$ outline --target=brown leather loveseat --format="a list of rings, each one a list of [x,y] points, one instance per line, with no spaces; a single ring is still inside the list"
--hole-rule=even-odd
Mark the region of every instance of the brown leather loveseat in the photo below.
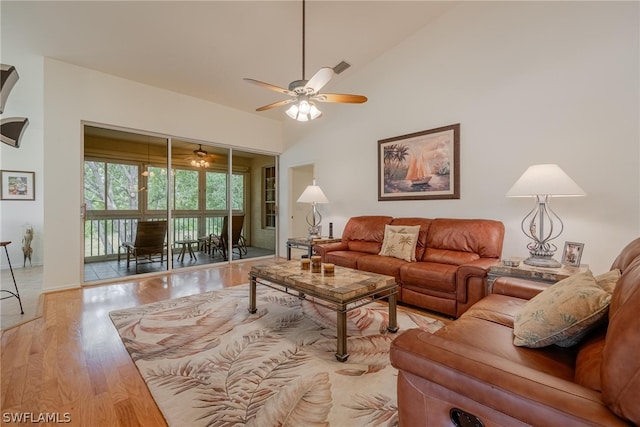
[[[469,309],[463,316],[433,334],[415,329],[405,331],[393,341],[390,354],[391,362],[398,370],[398,411],[400,424],[406,426],[564,426],[623,426],[640,424],[640,264],[640,238],[629,244],[613,262],[612,271],[618,268],[622,272],[613,289],[604,322],[572,347],[561,347],[555,344],[539,348],[518,347],[514,345],[514,316],[525,303],[544,288],[538,283],[512,278],[497,278],[492,293]]]
[[[341,242],[315,245],[314,249],[324,262],[376,273],[394,276],[399,286],[398,301],[456,317],[460,316],[466,309],[486,295],[484,280],[489,266],[495,264],[501,256],[504,236],[504,225],[498,221],[482,219],[412,218],[395,218],[388,216],[359,216],[350,218],[343,231]],[[415,263],[391,256],[380,255],[385,233],[385,225],[396,226],[420,226],[415,251]]]

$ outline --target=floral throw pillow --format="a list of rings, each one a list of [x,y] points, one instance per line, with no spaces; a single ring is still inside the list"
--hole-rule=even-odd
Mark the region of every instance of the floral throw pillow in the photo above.
[[[420,226],[399,226],[385,225],[385,233],[381,250],[378,255],[389,256],[405,260],[411,262],[416,260],[415,255],[415,251],[417,243]]]
[[[520,308],[514,319],[514,345],[536,348],[556,344],[563,347],[573,346],[606,316],[611,298],[611,294],[603,289],[589,270],[569,277],[556,283],[537,295]]]
[[[594,277],[598,285],[606,291],[611,294],[613,293],[616,284],[621,275],[621,271],[618,268],[602,274]]]

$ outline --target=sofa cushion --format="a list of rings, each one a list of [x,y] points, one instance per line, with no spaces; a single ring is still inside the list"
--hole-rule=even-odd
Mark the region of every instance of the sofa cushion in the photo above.
[[[426,262],[449,264],[457,266],[474,261],[480,258],[479,254],[474,253],[457,251],[431,248],[427,248],[422,260]]]
[[[427,248],[439,249],[478,254],[481,258],[498,258],[501,256],[504,234],[504,224],[500,221],[477,219],[456,219],[438,218],[433,220],[429,228],[427,239]]]
[[[438,291],[453,293],[456,289],[456,274],[458,267],[453,265],[427,262],[418,262],[416,263],[406,263],[400,267],[400,277],[402,285],[411,285],[416,287],[430,289]]]
[[[379,242],[364,241],[356,240],[348,241],[348,247],[350,251],[360,252],[370,254],[375,254],[379,253],[382,245],[381,241]]]
[[[358,270],[387,275],[395,277],[396,283],[400,283],[400,267],[408,262],[397,258],[378,255],[371,255],[367,254],[366,256],[358,257],[356,261]]]
[[[527,300],[510,296],[497,294],[490,294],[473,305],[470,309],[463,313],[461,317],[466,317],[470,316],[496,323],[512,328],[514,323],[514,318]]]
[[[396,226],[390,225],[385,225],[385,232],[381,250],[378,255],[393,257],[410,262],[416,261],[415,254],[415,250],[417,243],[420,226],[410,226],[400,225]]]
[[[506,359],[539,372],[543,372],[572,382],[575,376],[574,365],[576,352],[572,349],[568,349],[554,346],[538,349],[532,349],[524,347],[517,347],[512,344],[512,328],[504,325],[475,317],[464,315],[436,332],[434,334],[455,342],[467,345],[500,358]]]
[[[609,316],[609,324],[604,349],[601,375],[602,381],[603,400],[616,414],[640,426],[640,406],[637,401],[640,394],[640,358],[637,351],[640,346],[640,317],[637,312],[640,305],[640,257],[633,261],[628,262],[622,270],[622,275],[616,285],[612,298]],[[639,248],[640,238],[636,240],[626,247]]]
[[[580,343],[578,353],[576,359],[575,382],[589,388],[597,391],[601,391],[601,378],[600,374],[602,365],[603,353],[607,328],[607,325],[602,325],[593,331]]]
[[[327,263],[332,263],[339,266],[357,269],[357,262],[358,258],[370,255],[369,253],[348,250],[346,251],[333,251],[327,252],[323,261]]]
[[[384,235],[384,226],[391,223],[392,217],[388,216],[358,216],[349,219],[342,234],[342,241],[347,243],[349,250],[374,254],[379,254]]]
[[[640,238],[638,238],[629,243],[621,252],[614,261],[610,270],[618,269],[624,272],[630,264],[634,262],[640,255]]]
[[[391,223],[391,225],[420,225],[420,230],[416,247],[416,251],[415,256],[416,260],[421,260],[424,254],[426,247],[427,237],[430,226],[432,219],[427,218],[411,217],[403,217],[399,218],[394,218]]]
[[[589,270],[569,277],[551,286],[527,302],[519,311],[514,320],[514,345],[519,346],[525,346],[535,348],[556,344],[567,347],[575,344],[606,315],[612,296],[600,287]]]

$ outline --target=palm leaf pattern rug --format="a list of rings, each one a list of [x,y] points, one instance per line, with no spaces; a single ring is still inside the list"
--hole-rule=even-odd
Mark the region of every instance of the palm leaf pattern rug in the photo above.
[[[336,313],[303,299],[262,286],[257,287],[257,314],[248,313],[248,284],[225,289],[111,312],[110,316],[124,344],[170,426],[227,426],[234,425],[273,426],[352,426],[397,425],[396,380],[398,371],[389,364],[389,344],[398,335],[387,332],[388,306],[375,302],[347,313],[349,359],[344,363],[336,361]],[[442,322],[406,311],[398,307],[399,332],[416,326],[432,332],[443,326]]]

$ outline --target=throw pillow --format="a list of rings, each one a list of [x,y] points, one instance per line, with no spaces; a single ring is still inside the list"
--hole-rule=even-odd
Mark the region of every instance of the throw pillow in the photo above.
[[[600,287],[589,270],[569,277],[556,283],[537,295],[522,306],[514,318],[514,345],[536,348],[555,344],[566,347],[574,345],[606,315],[612,295]]]
[[[621,271],[619,269],[615,269],[597,276],[596,275],[595,279],[598,285],[606,291],[611,294],[613,293],[616,284],[621,275]]]
[[[389,256],[405,260],[411,262],[416,260],[415,255],[415,251],[417,243],[420,226],[399,226],[385,225],[385,232],[382,247],[378,255]]]

